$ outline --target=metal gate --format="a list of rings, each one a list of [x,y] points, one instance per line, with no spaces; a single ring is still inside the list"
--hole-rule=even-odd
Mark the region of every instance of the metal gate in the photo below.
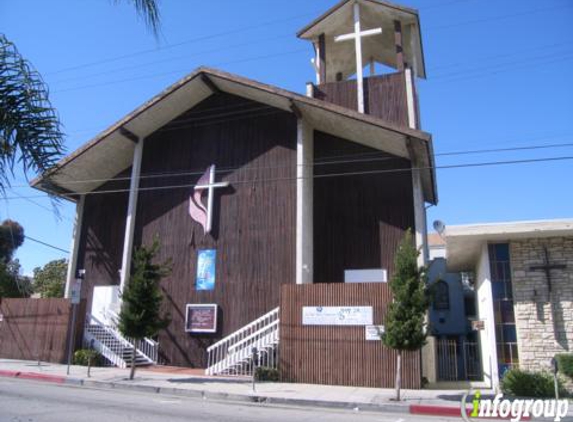
[[[465,340],[449,339],[438,339],[436,343],[437,345],[437,359],[438,381],[446,381],[481,380],[483,377],[478,343]]]

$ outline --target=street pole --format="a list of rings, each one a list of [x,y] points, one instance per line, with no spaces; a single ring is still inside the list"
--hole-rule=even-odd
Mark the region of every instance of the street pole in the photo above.
[[[81,298],[81,287],[82,281],[85,276],[85,270],[81,269],[83,270],[79,270],[76,278],[71,290],[70,301],[72,305],[72,320],[70,329],[68,331],[68,342],[67,365],[67,375],[71,374],[70,373],[70,367],[72,358],[72,354],[74,345],[77,311],[77,306],[80,302]]]
[[[72,321],[71,326],[69,330],[68,337],[68,343],[67,364],[67,375],[71,374],[70,373],[70,367],[72,356],[73,347],[76,321],[77,304],[73,303],[72,306]]]

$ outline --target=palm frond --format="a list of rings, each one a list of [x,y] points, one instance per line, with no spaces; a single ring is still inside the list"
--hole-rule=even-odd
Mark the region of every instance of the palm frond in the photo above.
[[[14,175],[16,164],[20,165],[26,176],[30,172],[43,173],[55,164],[64,152],[63,141],[64,137],[58,115],[49,100],[49,92],[39,73],[21,56],[15,46],[4,35],[0,33],[0,191],[4,192],[6,187],[10,186],[10,177]]]
[[[144,20],[147,25],[153,32],[156,37],[158,36],[160,28],[160,16],[158,4],[158,0],[127,0],[130,3],[134,6],[138,15]],[[126,0],[116,0],[115,1],[116,4]]]

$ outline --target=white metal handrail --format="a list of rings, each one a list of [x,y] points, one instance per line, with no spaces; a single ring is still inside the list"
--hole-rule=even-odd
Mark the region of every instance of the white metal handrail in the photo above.
[[[119,316],[116,312],[109,308],[105,312],[107,319],[112,323],[110,326],[117,335],[127,342],[132,348],[134,343],[135,343],[137,350],[152,362],[157,364],[158,360],[158,355],[159,343],[152,339],[148,338],[144,338],[141,340],[136,340],[132,338],[123,336],[118,330]]]
[[[139,363],[151,364],[157,362],[158,354],[158,343],[150,339],[145,339],[138,341],[123,336],[114,324],[111,318],[112,324],[106,324],[94,315],[88,314],[86,320],[84,334],[86,345],[92,343],[95,348],[113,364],[120,367],[126,367],[126,353],[130,357],[135,343],[136,349],[136,358]]]
[[[260,365],[276,368],[277,364],[277,347],[279,340],[279,308],[276,308],[207,348],[207,358],[208,362],[206,374],[210,375],[223,374],[252,375],[253,368],[252,361],[252,350],[255,346],[259,353]]]

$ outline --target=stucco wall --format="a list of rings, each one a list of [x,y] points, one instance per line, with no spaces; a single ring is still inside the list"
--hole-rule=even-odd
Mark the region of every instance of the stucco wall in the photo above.
[[[510,242],[512,277],[520,367],[529,370],[546,370],[550,368],[550,360],[556,353],[573,352],[573,237],[554,237],[556,238],[516,240]],[[544,246],[548,251],[550,264],[566,264],[566,269],[556,269],[551,271],[551,280],[552,288],[549,292],[546,274],[542,271],[531,270],[530,266],[541,265],[544,260]]]

